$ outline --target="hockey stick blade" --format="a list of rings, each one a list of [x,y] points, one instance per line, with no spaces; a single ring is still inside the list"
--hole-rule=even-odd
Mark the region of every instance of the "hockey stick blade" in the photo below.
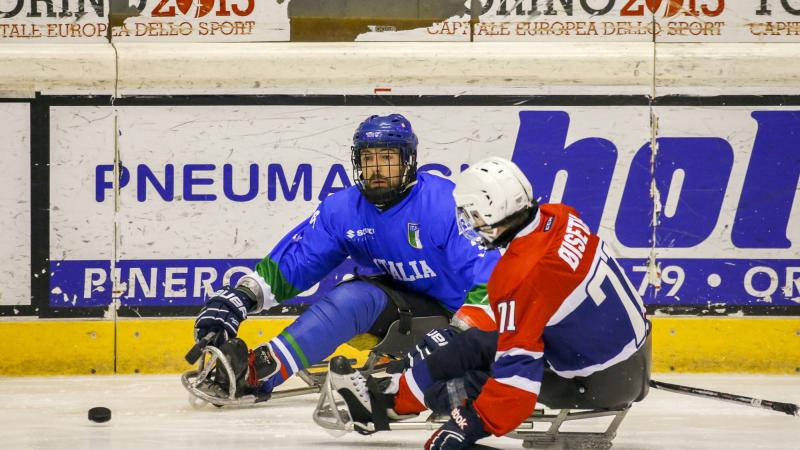
[[[651,379],[649,385],[653,388],[660,389],[672,392],[730,402],[753,407],[771,410],[784,413],[788,415],[800,416],[800,407],[796,404],[766,400],[715,391],[708,390],[662,382]]]
[[[203,338],[196,343],[185,356],[185,360],[190,364],[195,364],[202,354],[202,350],[213,340],[217,333],[211,332]]]

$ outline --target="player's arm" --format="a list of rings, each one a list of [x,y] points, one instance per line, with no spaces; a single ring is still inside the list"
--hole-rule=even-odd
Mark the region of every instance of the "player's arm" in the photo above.
[[[236,286],[252,289],[255,303],[249,312],[254,313],[267,309],[308,289],[327,275],[348,256],[342,241],[332,232],[331,217],[324,201],[313,214],[283,237],[270,253],[257,264],[253,273],[243,276]]]
[[[290,231],[262,261],[257,264],[255,271],[242,277],[235,287],[226,286],[209,296],[195,323],[195,339],[199,340],[212,332],[216,333],[215,343],[219,345],[228,339],[236,336],[240,324],[250,314],[255,314],[297,294],[309,288],[341,263],[348,256],[342,244],[330,230],[329,218],[324,201],[311,217]]]

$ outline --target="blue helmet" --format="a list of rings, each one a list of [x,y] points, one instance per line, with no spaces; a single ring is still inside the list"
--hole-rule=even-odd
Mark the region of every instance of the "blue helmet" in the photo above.
[[[353,168],[353,180],[369,202],[378,205],[389,205],[394,203],[405,195],[408,189],[416,180],[416,161],[418,140],[412,129],[410,122],[403,116],[399,114],[391,114],[387,116],[372,115],[362,122],[354,133],[351,157]],[[396,186],[376,187],[371,187],[364,181],[361,154],[363,150],[369,148],[397,148],[400,153],[402,167],[400,171],[400,179]]]

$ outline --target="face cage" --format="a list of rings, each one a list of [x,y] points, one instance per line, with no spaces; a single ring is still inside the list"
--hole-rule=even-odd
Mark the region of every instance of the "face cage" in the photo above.
[[[360,148],[351,147],[351,157],[353,180],[368,201],[374,204],[384,204],[389,203],[398,198],[416,178],[416,158],[409,150],[388,144],[384,144],[386,148],[397,148],[400,153],[400,175],[396,177],[385,177],[384,179],[391,185],[392,178],[399,178],[397,185],[393,187],[389,186],[378,188],[370,188],[367,180],[362,180],[363,168],[361,162],[361,151],[370,148],[381,147],[384,145],[373,144],[373,146]]]
[[[475,226],[476,220],[484,221],[476,210],[472,215],[462,207],[456,207],[456,216],[459,233],[474,243],[485,248],[490,249],[494,248],[493,242],[497,237],[497,230],[487,225]]]

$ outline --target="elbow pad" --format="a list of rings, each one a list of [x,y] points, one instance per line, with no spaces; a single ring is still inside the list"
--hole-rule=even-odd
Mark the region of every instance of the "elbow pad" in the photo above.
[[[236,289],[245,293],[253,302],[252,307],[248,309],[248,314],[257,314],[278,304],[273,293],[271,291],[271,287],[256,273],[243,275],[236,285]]]

